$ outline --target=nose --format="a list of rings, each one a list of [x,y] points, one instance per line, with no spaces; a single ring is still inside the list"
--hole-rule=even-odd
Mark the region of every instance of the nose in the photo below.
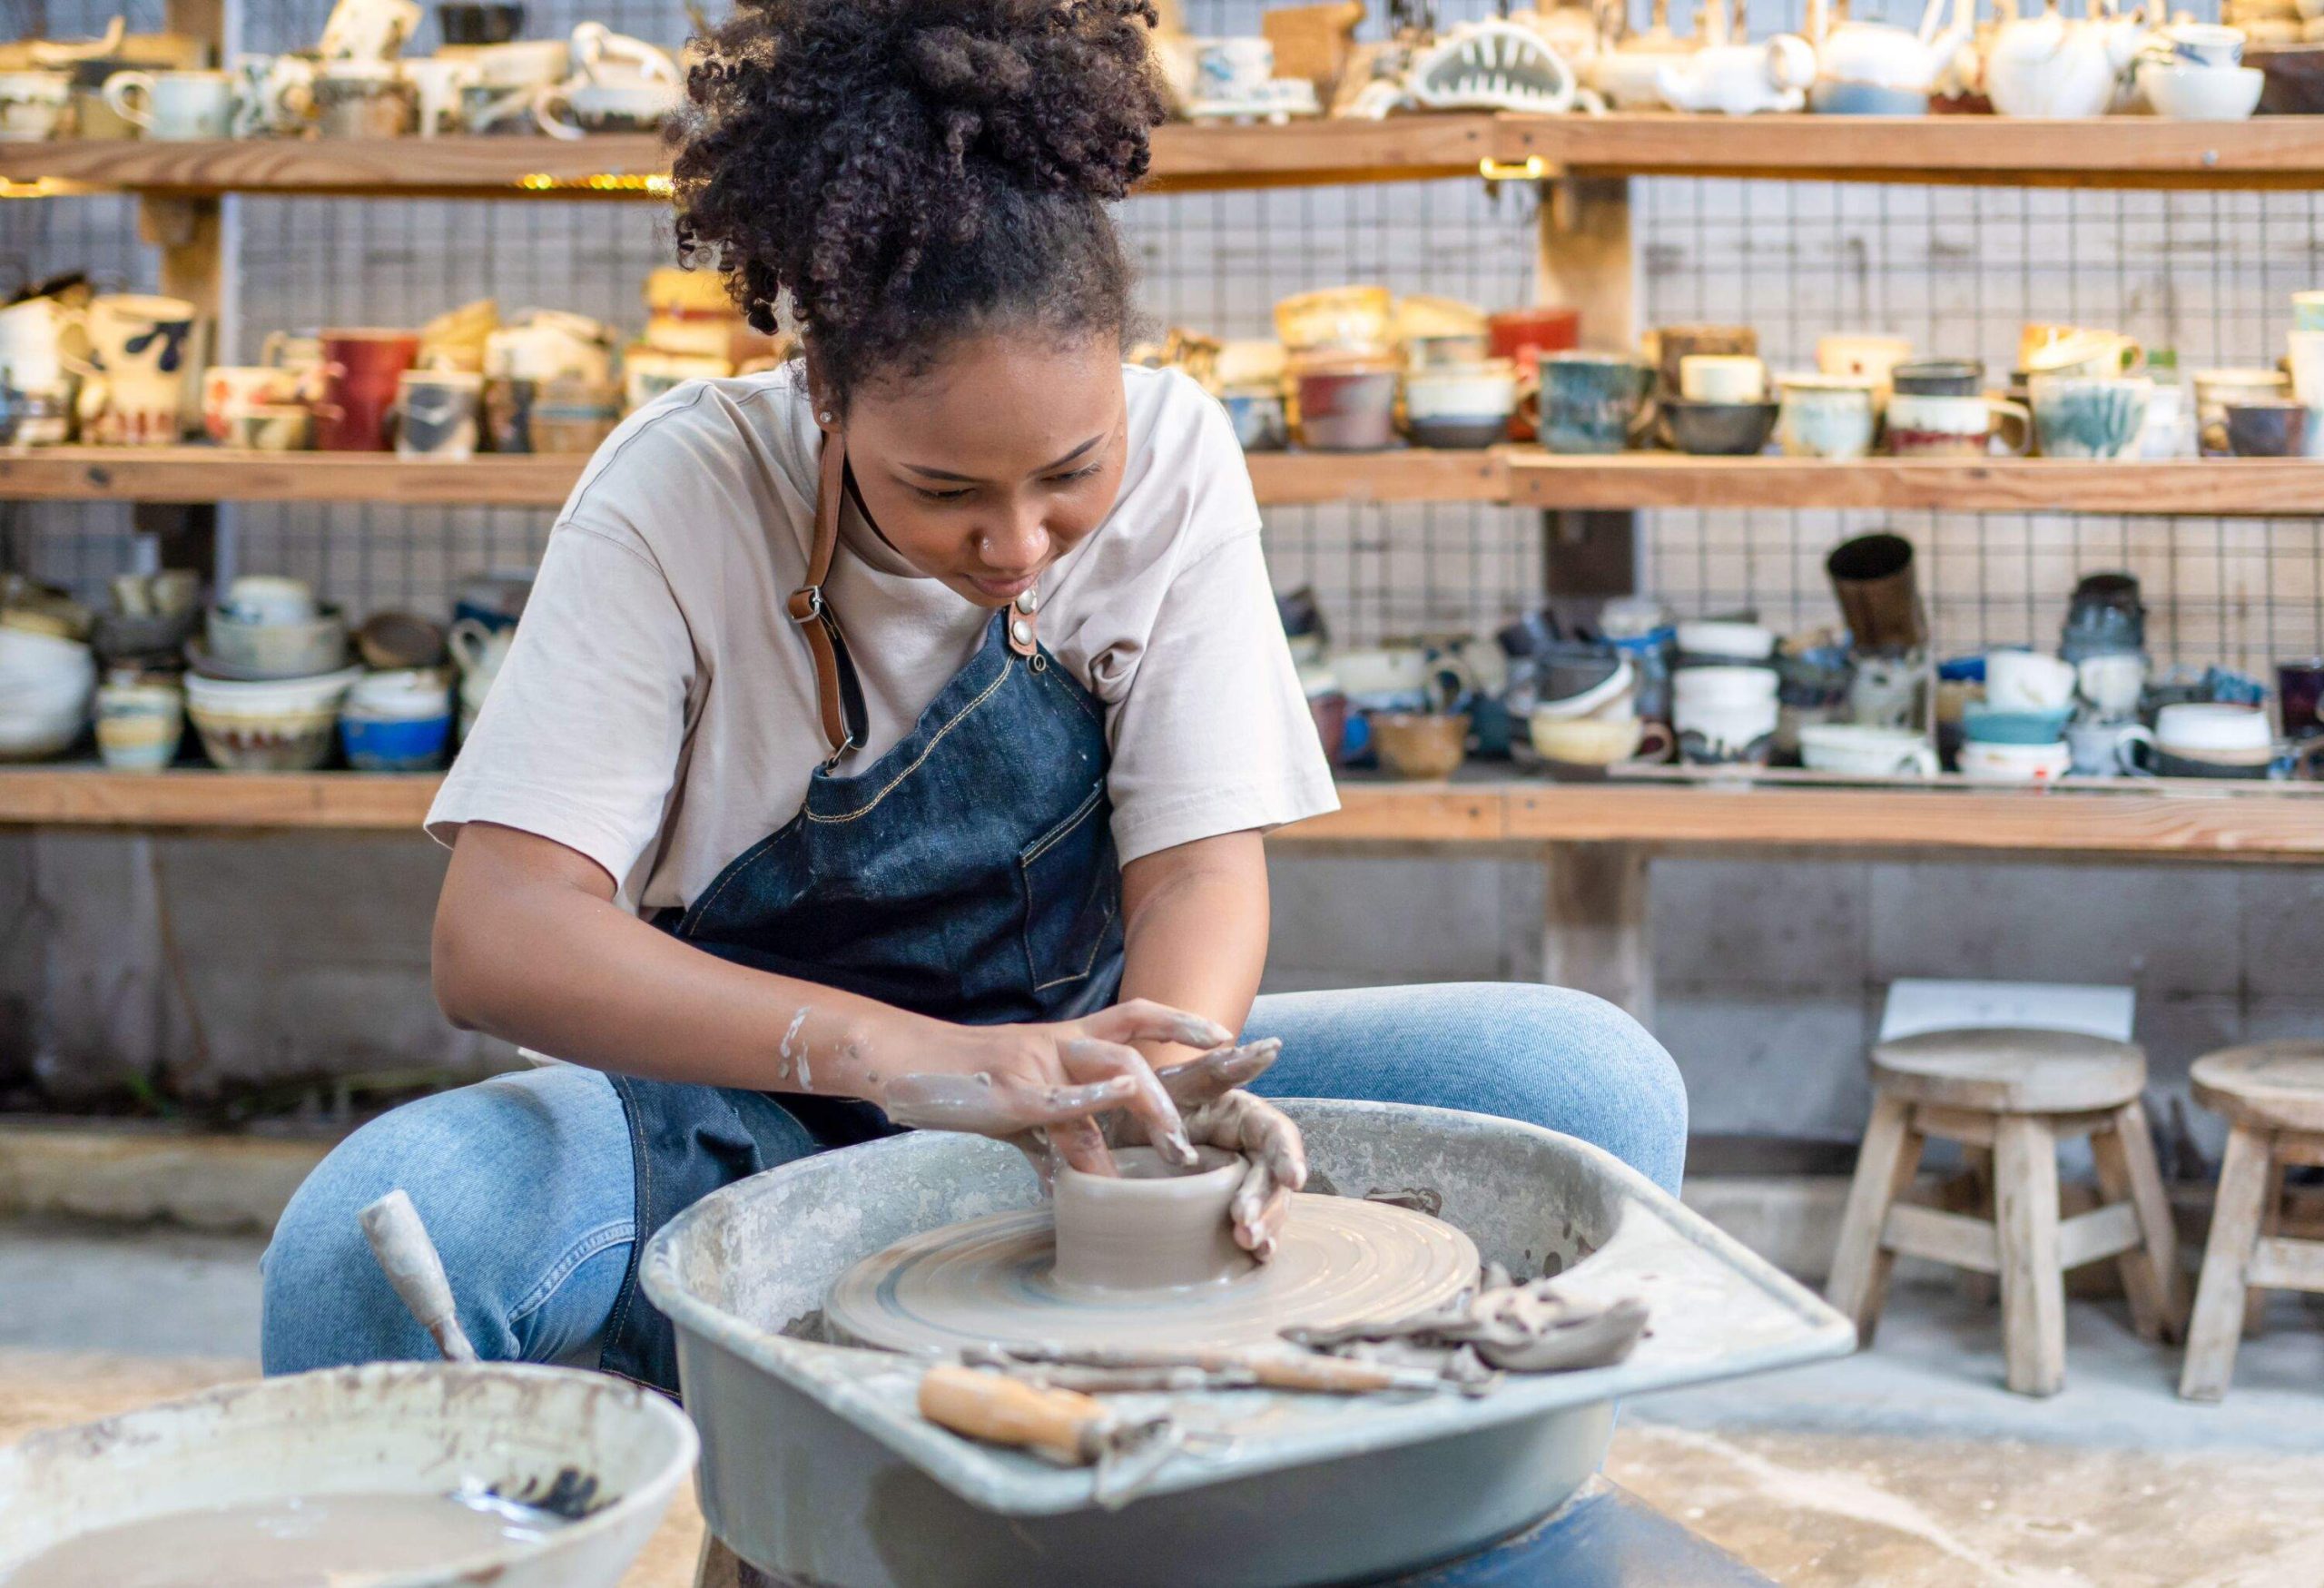
[[[980,563],[995,573],[1009,576],[1023,574],[1040,567],[1050,552],[1051,538],[1037,505],[1029,501],[980,528],[973,541]]]

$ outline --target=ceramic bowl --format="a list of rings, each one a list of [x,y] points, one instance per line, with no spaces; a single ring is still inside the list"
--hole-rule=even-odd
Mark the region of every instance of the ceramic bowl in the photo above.
[[[1699,456],[1756,456],[1764,450],[1772,433],[1779,406],[1773,402],[1717,402],[1672,399],[1663,405],[1678,450]]]
[[[2224,408],[2224,425],[2230,452],[2240,458],[2299,458],[2305,454],[2309,440],[2310,411],[2297,400],[2278,399],[2227,403]]]
[[[2034,746],[2058,742],[2072,714],[2071,707],[2050,710],[2011,710],[1977,703],[1965,706],[1962,718],[1965,738],[1976,743]]]
[[[405,718],[379,717],[350,710],[340,715],[340,725],[349,764],[360,772],[399,773],[434,770],[440,765],[451,736],[453,719],[448,697],[433,716]]]
[[[445,670],[417,668],[368,673],[350,687],[342,710],[350,715],[360,715],[375,720],[419,720],[448,711],[452,684]]]
[[[77,697],[0,705],[0,761],[15,762],[43,759],[62,753],[78,740],[88,721],[86,693]]]
[[[1817,113],[1848,115],[1915,116],[1928,113],[1929,94],[1864,83],[1826,78],[1818,80],[1809,90],[1809,107]]]
[[[1400,375],[1393,361],[1367,356],[1301,360],[1295,372],[1301,445],[1311,449],[1329,451],[1381,450],[1396,446],[1395,405]]]
[[[1553,720],[1630,715],[1637,676],[1632,662],[1616,653],[1574,647],[1571,653],[1541,657],[1537,672],[1535,718]]]
[[[1895,367],[1891,372],[1893,392],[1899,396],[1978,396],[1984,390],[1984,365],[1981,360],[1964,359],[1910,360]]]
[[[0,626],[0,693],[16,687],[62,684],[73,679],[94,678],[94,657],[87,644],[11,626]]]
[[[2233,66],[2213,67],[2149,60],[2139,63],[2136,82],[2158,114],[2170,119],[2210,121],[2237,121],[2249,118],[2259,105],[2267,77],[2260,68]]]
[[[1937,770],[1935,754],[1925,735],[1905,730],[1847,723],[1825,723],[1802,725],[1798,736],[1803,764],[1810,769],[1859,776],[1927,775]]]
[[[1371,735],[1384,770],[1396,777],[1407,779],[1439,779],[1450,776],[1464,761],[1470,723],[1465,715],[1385,712],[1370,717]]]
[[[525,24],[526,8],[521,3],[481,3],[478,0],[447,0],[435,7],[444,44],[460,46],[480,46],[503,44],[517,37]]]
[[[348,668],[313,677],[270,682],[229,681],[191,674],[186,682],[188,711],[211,759],[223,769],[240,771],[299,771],[319,767],[330,754],[340,704],[360,670]]]
[[[1415,444],[1432,448],[1474,449],[1491,445],[1503,437],[1518,395],[1514,365],[1505,360],[1414,369],[1405,376],[1403,386],[1408,428]]]
[[[334,607],[324,607],[311,618],[299,621],[249,621],[222,607],[212,607],[205,619],[205,643],[199,665],[202,671],[222,678],[255,682],[312,677],[343,666],[348,654],[348,630],[343,612]]]
[[[1759,624],[1739,621],[1706,619],[1684,621],[1676,626],[1676,642],[1679,650],[1684,656],[1761,663],[1774,655],[1778,638],[1773,630]]]

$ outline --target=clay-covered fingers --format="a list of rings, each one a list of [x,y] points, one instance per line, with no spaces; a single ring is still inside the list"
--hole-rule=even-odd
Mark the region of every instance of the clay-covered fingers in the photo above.
[[[1233,1042],[1235,1034],[1212,1019],[1143,998],[1116,1004],[1078,1022],[1082,1034],[1104,1042],[1121,1044],[1147,1041],[1210,1049]]]
[[[1127,1109],[1143,1130],[1143,1134],[1165,1159],[1189,1166],[1196,1159],[1177,1106],[1147,1060],[1134,1048],[1087,1035],[1068,1040],[1060,1050],[1067,1075],[1078,1081],[1126,1080],[1131,1089]]]
[[[892,1121],[908,1127],[979,1134],[1006,1139],[1038,1129],[1054,1129],[1072,1120],[1088,1121],[1092,1115],[1134,1105],[1140,1089],[1137,1077],[1113,1072],[1064,1086],[996,1080],[989,1072],[967,1074],[938,1072],[904,1075],[885,1084],[881,1105]]]
[[[1265,1039],[1252,1043],[1218,1047],[1186,1062],[1158,1070],[1159,1079],[1182,1114],[1189,1113],[1236,1089],[1245,1087],[1272,1066],[1280,1054],[1282,1044],[1278,1039]]]
[[[1229,1206],[1237,1242],[1262,1260],[1271,1258],[1294,1193],[1305,1186],[1308,1173],[1303,1141],[1295,1124],[1275,1106],[1246,1091],[1234,1090],[1191,1114],[1187,1128],[1196,1140],[1245,1155],[1249,1164]]]

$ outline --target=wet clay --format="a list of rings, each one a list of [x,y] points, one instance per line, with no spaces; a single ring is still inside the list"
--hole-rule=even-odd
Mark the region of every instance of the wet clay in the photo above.
[[[1206,1146],[1188,1169],[1167,1163],[1153,1148],[1118,1149],[1113,1154],[1119,1177],[1108,1179],[1061,1167],[1054,1184],[1055,1283],[1062,1290],[1101,1293],[1163,1289],[1220,1283],[1250,1273],[1258,1264],[1234,1241],[1228,1207],[1247,1167],[1242,1157]]]
[[[556,1517],[524,1507],[439,1495],[399,1494],[334,1494],[171,1513],[85,1534],[50,1549],[0,1578],[0,1588],[342,1588],[382,1575],[445,1566],[544,1539],[562,1524]]]
[[[1275,1257],[1257,1266],[1226,1242],[1234,1262],[1221,1258],[1204,1219],[1225,1228],[1226,1204],[1207,1184],[1218,1171],[1199,1167],[1194,1175],[1110,1182],[1123,1208],[1108,1202],[1095,1217],[1106,1238],[1094,1252],[1084,1237],[1088,1210],[1060,1174],[1055,1220],[1047,1206],[976,1218],[911,1237],[855,1264],[834,1283],[824,1313],[833,1338],[905,1351],[940,1353],[1011,1345],[1075,1347],[1243,1346],[1274,1344],[1285,1327],[1327,1327],[1437,1307],[1476,1280],[1480,1258],[1472,1239],[1449,1225],[1408,1208],[1355,1199],[1303,1194],[1294,1197]],[[1059,1250],[1059,1224],[1075,1230],[1075,1262],[1062,1265]],[[1166,1213],[1154,1218],[1135,1204],[1157,1193]],[[1144,1257],[1133,1256],[1140,1220],[1147,1225]],[[1224,1179],[1229,1197],[1241,1160],[1229,1160]],[[1197,1220],[1189,1207],[1199,1201],[1212,1209]]]

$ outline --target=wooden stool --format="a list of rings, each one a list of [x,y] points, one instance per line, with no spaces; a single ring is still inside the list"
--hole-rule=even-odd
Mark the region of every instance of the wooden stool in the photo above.
[[[2173,1227],[2140,1097],[2145,1076],[2144,1055],[2134,1044],[2072,1032],[2006,1028],[1926,1032],[1881,1044],[1871,1053],[1875,1104],[1846,1208],[1827,1296],[1871,1342],[1896,1253],[1905,1253],[1999,1277],[2008,1388],[2026,1395],[2053,1395],[2063,1384],[2065,1269],[2117,1257],[2137,1331],[2151,1340],[2175,1336],[2183,1323]],[[1930,1136],[1992,1152],[1994,1218],[1990,1220],[1903,1200]],[[2106,1205],[2062,1222],[2055,1148],[2059,1138],[2088,1135]]]
[[[2180,1391],[2183,1398],[2216,1402],[2226,1392],[2247,1315],[2268,1287],[2324,1293],[2324,1230],[2311,1226],[2290,1234],[2283,1223],[2283,1169],[2290,1165],[2324,1165],[2324,1041],[2279,1041],[2224,1050],[2198,1059],[2191,1073],[2196,1100],[2226,1119],[2230,1126],[2195,1302]]]

